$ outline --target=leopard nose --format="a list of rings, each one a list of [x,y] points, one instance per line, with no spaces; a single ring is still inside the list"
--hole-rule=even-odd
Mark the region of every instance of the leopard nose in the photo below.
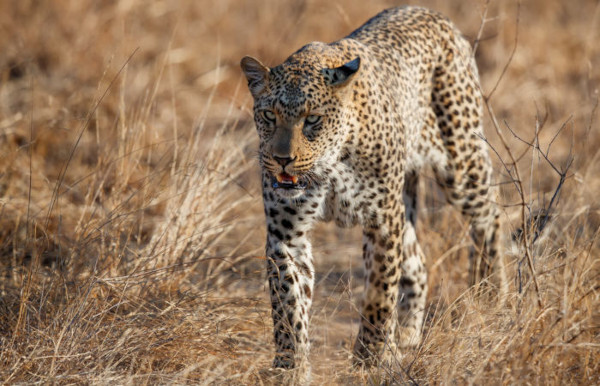
[[[283,167],[284,167],[291,163],[295,160],[295,156],[294,158],[288,157],[283,157],[273,156],[273,159],[277,162]]]

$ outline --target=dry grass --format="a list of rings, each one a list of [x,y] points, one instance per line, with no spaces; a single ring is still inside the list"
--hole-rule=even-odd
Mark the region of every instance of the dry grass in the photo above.
[[[0,378],[7,383],[258,383],[268,381],[261,371],[269,366],[272,354],[270,311],[265,292],[262,255],[264,232],[249,98],[238,67],[238,58],[250,53],[273,65],[310,40],[332,41],[345,35],[371,15],[395,2],[255,1],[137,1],[104,2],[59,0],[50,2],[0,1],[0,274]],[[314,236],[317,271],[316,301],[312,314],[314,383],[476,383],[591,384],[600,382],[600,296],[599,263],[600,191],[598,92],[600,85],[600,7],[595,1],[524,0],[519,10],[515,1],[493,1],[489,7],[477,55],[485,94],[493,90],[513,50],[519,13],[517,50],[489,101],[499,128],[518,164],[512,165],[491,120],[485,123],[491,146],[498,150],[497,167],[510,234],[523,225],[522,203],[526,213],[550,208],[551,216],[541,237],[533,244],[534,229],[523,232],[536,273],[540,294],[535,290],[522,241],[509,249],[511,292],[506,306],[475,298],[466,285],[466,223],[442,202],[431,181],[421,183],[425,196],[418,232],[429,260],[431,291],[423,344],[408,352],[400,363],[365,374],[350,368],[349,354],[357,326],[356,305],[361,293],[359,229],[343,231],[324,224]],[[441,11],[453,19],[472,41],[477,37],[485,4],[480,1],[430,1],[418,3]],[[518,169],[524,191],[519,194],[511,180]],[[562,184],[559,173],[573,160]]]

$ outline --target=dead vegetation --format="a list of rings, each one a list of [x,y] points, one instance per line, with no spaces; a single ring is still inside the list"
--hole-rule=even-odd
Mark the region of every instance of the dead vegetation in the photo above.
[[[263,260],[264,230],[249,99],[238,65],[239,58],[250,53],[274,65],[307,41],[338,39],[393,2],[255,1],[138,1],[104,2],[66,1],[6,1],[0,3],[0,226],[0,378],[6,383],[269,383],[263,370],[269,367],[273,351],[270,312],[264,285]],[[592,384],[600,382],[600,286],[599,273],[600,183],[598,97],[600,82],[600,7],[595,1],[491,1],[487,9],[483,1],[449,2],[431,0],[418,3],[447,14],[473,42],[478,38],[477,58],[489,107],[486,136],[494,152],[507,222],[507,258],[510,263],[511,292],[505,306],[475,298],[466,285],[467,227],[458,214],[445,205],[429,180],[420,184],[424,197],[418,232],[430,266],[429,309],[422,346],[406,353],[401,362],[366,373],[351,369],[349,357],[357,327],[356,305],[362,291],[359,230],[342,231],[324,224],[315,235],[317,280],[312,318],[314,383],[475,383]]]

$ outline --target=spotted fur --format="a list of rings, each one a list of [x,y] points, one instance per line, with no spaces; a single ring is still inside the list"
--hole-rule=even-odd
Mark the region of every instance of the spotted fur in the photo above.
[[[437,13],[417,7],[402,7],[383,11],[345,38],[330,44],[310,43],[291,55],[283,64],[270,69],[251,57],[243,58],[241,64],[254,100],[255,121],[260,139],[259,149],[264,203],[268,231],[266,247],[267,265],[276,349],[274,367],[295,368],[306,363],[309,350],[309,312],[312,300],[314,273],[309,233],[317,221],[334,221],[341,226],[363,225],[363,249],[366,278],[360,326],[354,352],[358,362],[371,365],[402,348],[419,344],[428,285],[423,253],[416,239],[417,188],[420,169],[431,166],[450,203],[458,207],[471,222],[474,248],[471,277],[473,283],[487,277],[497,267],[499,214],[494,204],[496,189],[491,183],[491,166],[482,133],[482,104],[477,71],[470,46],[450,21]]]

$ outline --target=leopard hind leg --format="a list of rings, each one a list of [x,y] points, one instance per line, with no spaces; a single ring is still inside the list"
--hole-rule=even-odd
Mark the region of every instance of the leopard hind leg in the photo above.
[[[425,266],[425,259],[416,237],[417,203],[418,173],[413,171],[406,174],[403,195],[405,207],[406,224],[403,237],[403,261],[401,267],[401,275],[399,288],[398,309],[398,336],[397,340],[400,347],[413,347],[419,344],[421,339],[421,332],[425,310],[425,305],[428,287],[427,280],[427,272]]]

